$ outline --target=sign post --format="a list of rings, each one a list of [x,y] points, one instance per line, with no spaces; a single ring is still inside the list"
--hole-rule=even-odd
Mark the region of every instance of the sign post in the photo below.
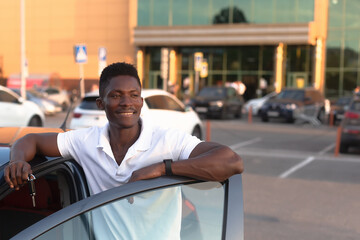
[[[194,57],[194,61],[195,79],[195,94],[197,94],[199,90],[199,74],[202,68],[203,57],[203,53],[201,52],[195,52]]]
[[[107,63],[106,64],[107,51],[105,47],[100,47],[99,50],[98,55],[99,61],[99,65],[98,72],[99,76],[100,76],[104,68],[106,67]]]
[[[84,74],[83,65],[83,64],[87,62],[87,50],[85,45],[75,45],[74,48],[75,62],[79,64],[80,76],[80,97],[83,98],[85,94]]]

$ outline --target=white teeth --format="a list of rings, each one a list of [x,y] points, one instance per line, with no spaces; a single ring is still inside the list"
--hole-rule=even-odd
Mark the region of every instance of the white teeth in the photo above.
[[[120,113],[120,115],[124,115],[128,116],[134,114],[132,113]]]

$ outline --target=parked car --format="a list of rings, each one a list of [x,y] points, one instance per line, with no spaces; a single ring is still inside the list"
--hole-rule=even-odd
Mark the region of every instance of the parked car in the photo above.
[[[334,124],[341,122],[344,117],[345,112],[349,107],[349,105],[353,97],[351,96],[343,96],[345,97],[340,97],[333,106],[331,106],[332,115]]]
[[[195,97],[191,99],[189,105],[200,115],[206,117],[218,117],[222,119],[226,119],[230,117],[241,118],[242,114],[242,110],[244,103],[243,97],[237,93],[237,91],[232,87],[219,87],[215,86],[211,87],[203,87]]]
[[[360,97],[354,97],[350,104],[348,109],[345,113],[344,118],[341,123],[342,129],[340,145],[340,149],[339,149],[341,153],[345,153],[349,151],[349,147],[360,147]]]
[[[317,90],[313,88],[305,88],[301,89],[293,88],[284,88],[279,94],[274,97],[270,99],[262,106],[261,111],[261,118],[263,122],[267,122],[270,119],[285,119],[287,122],[292,123],[297,119],[311,122],[316,123],[325,121],[327,112],[329,107],[327,101],[321,93]]]
[[[33,102],[24,99],[10,89],[2,86],[0,86],[0,127],[11,126],[43,126],[45,118],[44,114],[37,104]]]
[[[61,132],[61,129],[32,128],[0,128],[1,143],[0,152],[0,239],[54,239],[132,239],[126,236],[130,233],[135,234],[141,239],[164,239],[154,235],[163,233],[157,229],[164,229],[163,222],[155,221],[160,217],[173,219],[172,211],[163,211],[167,206],[159,205],[151,211],[143,211],[148,203],[147,199],[152,196],[171,191],[181,191],[180,202],[182,207],[178,208],[180,235],[182,240],[193,239],[244,239],[244,219],[242,189],[242,174],[235,175],[223,182],[202,181],[176,176],[158,178],[130,183],[90,196],[87,182],[83,170],[72,158],[50,158],[38,155],[30,162],[36,179],[35,184],[36,192],[35,201],[37,205],[33,206],[28,187],[25,185],[17,191],[9,188],[3,177],[4,169],[9,160],[10,145],[19,137],[30,132]],[[126,208],[133,213],[130,218],[125,214],[116,215],[118,208]],[[108,218],[100,223],[97,214],[106,214]],[[134,200],[131,204],[128,200],[129,196]]]
[[[261,108],[266,101],[272,98],[278,94],[275,92],[271,92],[262,97],[254,99],[252,99],[246,102],[243,109],[243,113],[248,113],[251,106],[252,115],[256,115],[254,116],[260,115],[261,111]]]
[[[60,105],[56,102],[52,100],[46,98],[40,93],[34,90],[26,90],[26,99],[31,101],[37,104],[46,116],[47,115],[53,115],[57,113],[62,111],[62,109]],[[20,96],[21,94],[20,89],[10,89],[12,90]]]
[[[54,87],[47,87],[49,88],[39,89],[40,92],[44,93],[47,98],[57,102],[57,103],[61,105],[63,111],[66,111],[67,109],[70,105],[70,97],[66,90],[61,89]]]
[[[143,89],[141,94],[144,99],[144,103],[141,112],[141,116],[149,119],[154,123],[164,126],[181,129],[201,139],[204,139],[204,134],[203,125],[199,117],[193,109],[185,106],[182,102],[173,95],[163,90],[157,89]],[[96,100],[99,96],[98,90],[87,94],[82,100],[79,106],[74,109],[73,115],[70,124],[70,129],[75,129],[93,126],[103,126],[107,121],[107,119],[104,111],[97,109]]]

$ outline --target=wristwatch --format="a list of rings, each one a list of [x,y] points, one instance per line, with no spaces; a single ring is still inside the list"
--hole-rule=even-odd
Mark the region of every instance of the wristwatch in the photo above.
[[[173,161],[172,159],[164,159],[163,161],[165,165],[165,172],[166,176],[171,176],[173,175],[172,171],[171,164]]]

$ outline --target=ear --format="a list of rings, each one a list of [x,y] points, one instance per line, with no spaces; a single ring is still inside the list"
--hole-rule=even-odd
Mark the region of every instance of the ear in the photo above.
[[[103,105],[105,105],[102,99],[102,97],[101,99],[100,97],[96,99],[96,104],[98,108],[98,109],[103,110],[105,109],[105,106]]]

